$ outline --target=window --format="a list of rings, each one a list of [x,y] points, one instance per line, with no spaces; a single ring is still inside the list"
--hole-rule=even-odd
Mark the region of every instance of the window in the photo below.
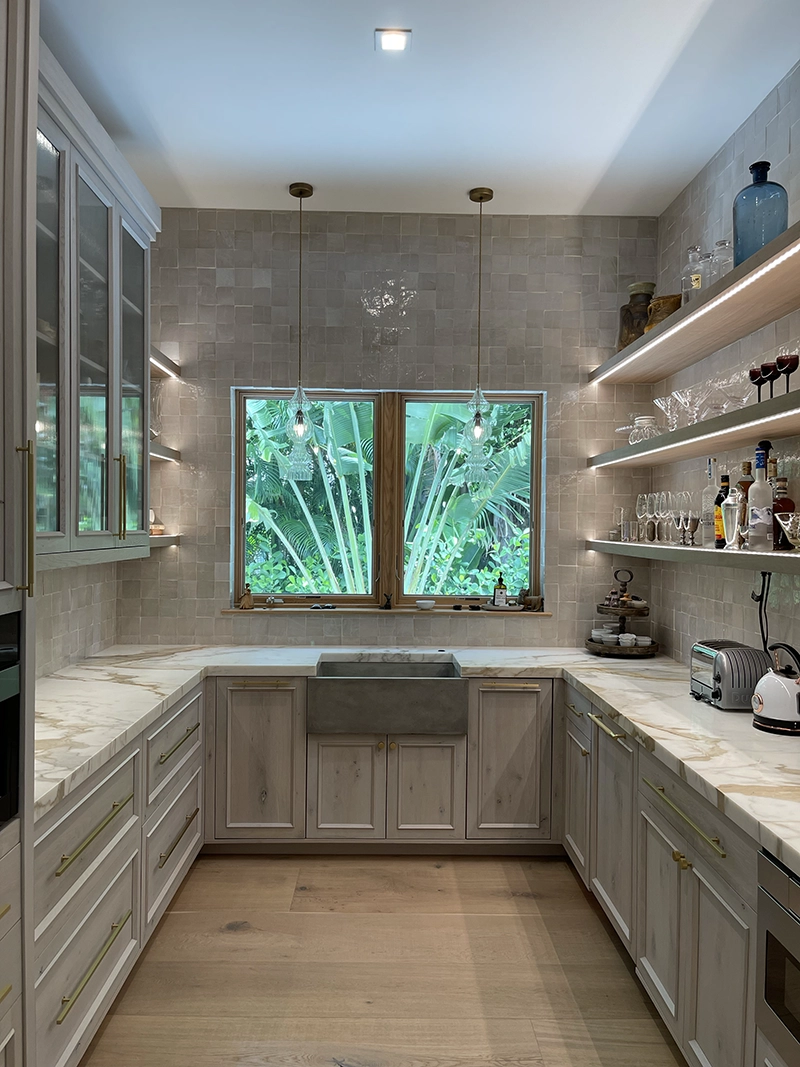
[[[441,605],[491,594],[500,572],[511,593],[529,587],[539,593],[543,395],[487,394],[491,405],[484,463],[471,466],[463,434],[471,418],[467,395],[311,392],[310,480],[294,482],[286,478],[290,447],[287,432],[290,392],[240,390],[236,396],[236,487],[234,597],[238,600],[247,582],[258,604],[272,597],[294,605],[305,599],[377,606],[391,592],[394,606],[412,605],[417,597],[435,597]]]

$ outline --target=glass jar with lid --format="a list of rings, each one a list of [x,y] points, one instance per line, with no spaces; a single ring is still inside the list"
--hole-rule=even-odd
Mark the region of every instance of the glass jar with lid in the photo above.
[[[688,248],[687,253],[687,259],[681,274],[681,291],[684,304],[690,301],[697,296],[702,287],[702,275],[700,267],[700,261],[701,251],[700,246],[695,245]]]

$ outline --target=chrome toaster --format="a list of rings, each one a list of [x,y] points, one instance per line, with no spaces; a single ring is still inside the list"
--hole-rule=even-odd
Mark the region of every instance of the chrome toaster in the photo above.
[[[692,648],[690,674],[690,691],[692,696],[723,710],[752,711],[751,700],[755,686],[771,665],[772,660],[767,652],[737,642],[721,640],[710,640],[695,643]]]

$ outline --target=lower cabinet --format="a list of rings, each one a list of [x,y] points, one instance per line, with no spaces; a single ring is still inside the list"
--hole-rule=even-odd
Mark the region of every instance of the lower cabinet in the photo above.
[[[23,1063],[22,1040],[22,1001],[18,996],[8,1011],[0,1020],[0,1067],[22,1067]]]
[[[785,1060],[778,1054],[772,1045],[762,1033],[759,1029],[756,1036],[756,1067],[789,1067]],[[0,1065],[2,1065],[2,1060],[0,1060]]]
[[[466,771],[465,760],[466,739],[462,736],[404,735],[312,735],[308,735],[308,814],[307,837],[320,839],[465,840]]]
[[[748,1067],[753,1062],[756,930],[754,910],[706,864],[688,839],[679,834],[640,792],[639,797],[639,881],[636,958],[638,975],[692,1067]]]
[[[591,736],[584,733],[567,721],[565,732],[563,799],[563,832],[565,849],[585,884],[589,887],[589,853],[591,814]]]
[[[215,838],[220,839],[245,839],[256,841],[304,837],[305,820],[305,678],[219,678],[216,684],[216,777]]]
[[[629,953],[634,954],[635,887],[636,875],[635,809],[637,789],[637,745],[610,719],[594,708],[588,715],[593,724],[592,741],[590,852],[590,886]]]
[[[467,837],[473,839],[514,839],[537,840],[550,838],[551,765],[552,755],[552,682],[546,679],[487,679],[471,680],[469,689]]]

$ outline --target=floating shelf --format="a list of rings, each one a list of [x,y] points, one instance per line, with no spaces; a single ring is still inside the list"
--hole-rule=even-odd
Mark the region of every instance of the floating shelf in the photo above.
[[[796,223],[781,235],[709,288],[705,294],[681,308],[652,330],[603,363],[589,375],[591,382],[627,383],[657,382],[769,324],[800,307],[800,223]]]
[[[778,439],[800,434],[800,389],[795,391],[739,409],[634,445],[628,445],[590,458],[586,465],[594,468],[614,465],[628,467],[649,466],[702,456],[733,448],[755,445],[757,441],[765,438]]]
[[[149,540],[151,550],[152,549],[179,545],[181,539],[179,534],[175,534],[171,535],[157,535],[159,536],[150,535]]]
[[[181,453],[177,450],[172,449],[155,441],[151,441],[149,447],[149,454],[151,460],[167,461],[175,463],[180,463],[181,459]]]
[[[800,551],[782,552],[767,552],[731,551],[706,548],[636,542],[622,542],[598,540],[587,540],[585,546],[587,550],[624,557],[657,559],[663,561],[729,567],[754,571],[768,571],[777,573],[800,574]]]
[[[152,377],[161,378],[181,378],[181,370],[180,366],[155,347],[151,345],[149,358]]]

